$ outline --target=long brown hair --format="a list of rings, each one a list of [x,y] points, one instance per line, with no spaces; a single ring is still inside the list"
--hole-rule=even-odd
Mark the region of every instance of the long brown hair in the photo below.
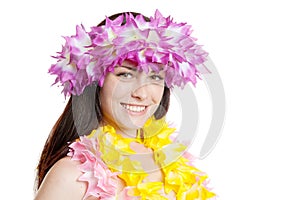
[[[102,119],[102,116],[100,104],[100,88],[97,84],[93,84],[87,87],[80,96],[72,95],[69,99],[64,111],[54,125],[46,141],[40,157],[39,163],[37,168],[36,189],[39,188],[45,176],[49,170],[57,161],[66,156],[69,150],[69,144],[80,136],[89,134],[93,130],[97,128]],[[158,119],[162,118],[168,112],[170,97],[170,88],[165,87],[162,99],[158,108],[154,114],[155,118]],[[112,20],[125,13],[120,13],[108,17]],[[98,26],[106,24],[104,19]],[[139,13],[131,13],[136,17]],[[149,19],[145,17],[145,20],[149,21]],[[122,23],[125,24],[126,20]]]

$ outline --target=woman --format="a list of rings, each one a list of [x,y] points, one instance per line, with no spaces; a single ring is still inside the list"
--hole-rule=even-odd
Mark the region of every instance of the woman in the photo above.
[[[207,54],[190,36],[190,27],[183,23],[175,23],[170,17],[165,18],[156,10],[154,17],[148,18],[136,13],[123,13],[111,16],[105,20],[96,27],[92,27],[90,32],[86,32],[83,26],[77,26],[77,35],[69,37],[65,37],[66,43],[62,50],[56,58],[58,62],[50,67],[49,73],[57,75],[56,83],[62,83],[64,95],[71,95],[67,106],[55,125],[44,147],[38,167],[36,200],[97,199],[200,199],[204,200],[214,198],[215,194],[206,189],[207,176],[191,164],[192,157],[185,150],[185,146],[172,140],[175,129],[168,126],[165,117],[169,106],[170,88],[176,85],[182,87],[189,82],[195,83],[199,74],[199,67],[205,68],[203,63]]]

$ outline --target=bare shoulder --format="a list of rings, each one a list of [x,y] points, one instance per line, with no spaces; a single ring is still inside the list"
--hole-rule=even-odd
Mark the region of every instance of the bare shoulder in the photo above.
[[[56,162],[49,171],[45,177],[36,195],[35,200],[75,200],[82,200],[87,188],[87,183],[78,181],[78,179],[82,173],[78,168],[80,163],[72,160],[70,157],[65,157]]]

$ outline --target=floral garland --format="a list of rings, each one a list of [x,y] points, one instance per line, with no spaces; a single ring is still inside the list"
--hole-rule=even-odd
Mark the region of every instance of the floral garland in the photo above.
[[[163,64],[166,75],[165,82],[168,87],[175,85],[182,87],[189,82],[195,84],[201,73],[209,73],[209,70],[203,64],[206,60],[208,54],[202,48],[202,46],[195,43],[196,39],[191,37],[191,27],[185,23],[175,23],[170,16],[165,18],[157,9],[153,18],[152,16],[147,22],[141,14],[135,17],[129,13],[120,16],[113,20],[106,18],[106,23],[104,26],[92,27],[90,32],[86,31],[83,25],[76,25],[76,35],[65,37],[66,42],[57,56],[52,56],[58,61],[50,67],[49,73],[58,76],[53,84],[61,83],[65,96],[70,94],[79,95],[82,93],[85,87],[95,82],[102,86],[106,75],[114,70],[114,67],[121,64],[126,59],[132,60],[137,63],[139,69],[148,72],[150,67],[153,70],[158,70],[154,63],[158,63]],[[126,23],[122,24],[124,20],[125,16]]]
[[[161,194],[163,190],[166,195],[173,191],[177,200],[192,200],[196,199],[205,200],[215,198],[215,194],[207,189],[207,175],[193,166],[191,156],[183,151],[187,148],[181,144],[172,143],[170,135],[176,130],[167,126],[165,119],[157,120],[149,119],[144,128],[146,137],[142,138],[124,138],[117,133],[113,127],[109,126],[105,126],[100,129],[95,130],[88,136],[82,137],[76,142],[70,144],[71,150],[70,155],[73,160],[79,160],[82,162],[81,169],[84,173],[79,180],[88,182],[88,190],[85,197],[91,195],[101,197],[101,199],[109,199],[118,195],[114,192],[117,190],[116,182],[112,181],[117,177],[122,179],[126,185],[124,189],[122,199],[130,199],[138,197],[143,200],[149,199],[168,200],[165,196]],[[164,178],[163,181],[151,182],[143,182],[149,174],[144,170],[140,162],[129,157],[137,154],[129,145],[133,142],[142,144],[146,147],[152,149],[155,161],[159,166]],[[156,130],[149,138],[147,134],[148,130]],[[173,146],[169,150],[165,150],[169,145]]]

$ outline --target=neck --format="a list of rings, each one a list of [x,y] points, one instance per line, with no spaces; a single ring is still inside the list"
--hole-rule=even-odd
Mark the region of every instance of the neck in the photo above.
[[[118,134],[125,138],[136,138],[138,134],[138,130],[136,129],[131,130],[127,130],[123,129],[115,128],[117,134]]]
[[[101,127],[108,125],[112,126],[115,129],[116,133],[120,135],[125,138],[137,138],[138,135],[139,137],[139,132],[138,130],[140,129],[130,129],[121,127],[114,123],[106,121],[107,120],[103,120],[100,124]]]

